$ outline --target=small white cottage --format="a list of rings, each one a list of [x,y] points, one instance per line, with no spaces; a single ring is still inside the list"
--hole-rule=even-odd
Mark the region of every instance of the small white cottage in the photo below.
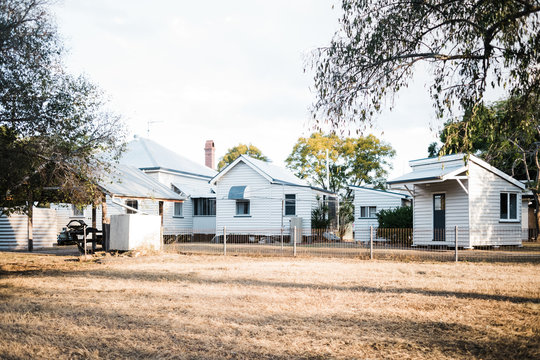
[[[335,194],[326,190],[312,187],[304,180],[298,178],[287,170],[242,154],[212,179],[209,184],[216,186],[216,231],[220,234],[225,226],[228,232],[248,234],[279,234],[282,228],[289,230],[291,219],[303,227],[303,235],[309,235],[311,230],[311,214],[313,209],[319,205],[319,201],[335,200]]]
[[[354,241],[368,242],[370,238],[370,226],[377,228],[378,224],[376,213],[384,209],[392,209],[403,206],[407,206],[411,204],[411,196],[409,195],[394,191],[389,191],[360,186],[349,186],[354,195]]]
[[[471,155],[467,162],[463,153],[435,158],[429,158],[410,161],[409,164],[413,171],[404,175],[387,181],[391,188],[407,190],[413,198],[413,245],[443,245],[454,246],[454,229],[458,226],[458,246],[468,248],[479,246],[522,245],[522,193],[525,187],[522,183],[490,165],[477,157]]]

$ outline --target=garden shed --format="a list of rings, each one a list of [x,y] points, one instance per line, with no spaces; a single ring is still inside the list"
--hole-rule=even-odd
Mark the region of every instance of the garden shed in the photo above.
[[[467,158],[463,153],[433,158],[429,158],[410,161],[412,172],[387,181],[391,188],[408,191],[413,198],[413,245],[421,246],[428,245],[441,245],[454,246],[456,225],[458,229],[458,247],[470,248],[482,246],[522,245],[522,194],[525,188],[522,183],[473,155]]]

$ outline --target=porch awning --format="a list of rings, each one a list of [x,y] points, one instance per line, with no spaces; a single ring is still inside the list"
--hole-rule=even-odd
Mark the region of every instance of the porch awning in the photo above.
[[[396,178],[387,181],[388,185],[404,184],[409,183],[435,182],[439,182],[451,179],[460,174],[467,171],[467,167],[462,165],[457,166],[440,167],[423,170],[419,170],[408,173]]]
[[[228,198],[228,199],[233,200],[238,200],[247,199],[249,196],[249,190],[248,186],[232,186],[229,191]]]

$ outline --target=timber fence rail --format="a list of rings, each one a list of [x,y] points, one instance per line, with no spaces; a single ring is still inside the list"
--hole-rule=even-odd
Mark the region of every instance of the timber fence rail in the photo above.
[[[355,258],[361,259],[411,261],[481,261],[504,262],[529,262],[540,263],[540,246],[535,233],[531,233],[529,229],[499,228],[470,229],[457,227],[442,229],[415,229],[405,228],[395,229],[366,227],[349,236],[340,236],[339,232],[326,229],[298,229],[294,228],[272,229],[229,229],[225,227],[221,229],[199,229],[194,231],[190,229],[179,231],[174,235],[164,235],[164,250],[186,253],[232,256],[241,254],[259,256],[309,256]]]

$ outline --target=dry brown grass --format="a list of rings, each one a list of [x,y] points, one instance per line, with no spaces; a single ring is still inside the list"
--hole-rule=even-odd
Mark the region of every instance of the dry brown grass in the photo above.
[[[405,263],[334,259],[253,258],[228,256],[189,256],[174,254],[129,258],[106,257],[93,261],[71,261],[73,257],[0,252],[0,359],[50,358],[386,358],[413,359],[540,359],[540,266],[532,264],[438,263]]]

